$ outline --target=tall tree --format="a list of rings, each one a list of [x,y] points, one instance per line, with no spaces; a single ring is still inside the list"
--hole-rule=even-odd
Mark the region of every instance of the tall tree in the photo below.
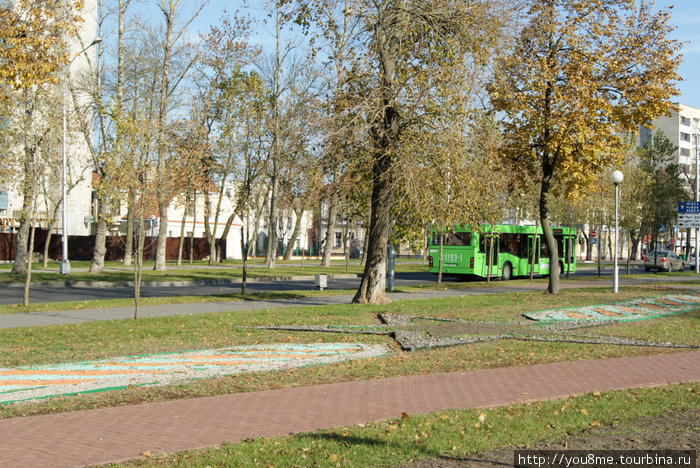
[[[124,58],[126,13],[132,0],[116,0],[117,27],[116,62],[114,72],[116,79],[112,88],[106,90],[105,77],[108,73],[103,67],[104,46],[99,43],[96,64],[86,56],[88,68],[82,76],[77,77],[70,89],[76,111],[78,123],[91,156],[93,169],[99,176],[95,189],[97,205],[95,244],[89,269],[89,273],[102,273],[104,266],[104,259],[106,252],[106,238],[113,213],[113,202],[119,198],[119,175],[125,158],[124,151],[124,126],[118,122],[124,117],[124,84],[125,62]],[[102,0],[97,1],[98,14],[97,37],[103,37],[104,22],[113,12],[104,10]],[[83,48],[89,45],[80,43]],[[93,137],[97,130],[98,138]]]
[[[430,131],[422,116],[449,112],[463,97],[464,78],[472,71],[479,68],[486,62],[485,58],[497,49],[501,29],[509,11],[502,2],[434,0],[428,2],[408,0],[388,1],[360,1],[354,10],[361,20],[362,28],[357,38],[369,45],[365,48],[358,42],[352,45],[359,48],[358,58],[353,65],[359,80],[364,82],[367,90],[363,112],[368,124],[369,156],[372,178],[371,211],[368,235],[367,256],[363,277],[353,302],[360,303],[381,303],[387,300],[385,293],[387,256],[387,245],[391,228],[391,214],[396,184],[400,182],[399,170],[404,162],[415,155],[405,151],[406,144],[405,137],[419,132],[407,132],[408,128],[423,128]]]
[[[626,149],[623,135],[636,132],[640,125],[668,111],[671,97],[676,91],[673,82],[678,78],[676,70],[680,60],[678,53],[679,42],[669,39],[669,9],[653,13],[651,2],[626,0],[533,0],[527,13],[527,23],[521,30],[511,53],[497,62],[489,90],[493,106],[506,114],[504,126],[510,158],[525,168],[540,185],[539,216],[550,254],[550,277],[547,292],[559,293],[558,249],[550,227],[549,196],[554,187],[563,187],[573,199],[603,170],[621,162]]]
[[[201,0],[197,2],[192,12],[179,27],[176,20],[182,12],[181,0],[160,0],[158,6],[162,14],[164,30],[162,40],[161,70],[157,94],[158,98],[157,117],[155,122],[157,163],[156,168],[159,223],[155,270],[165,270],[166,241],[168,232],[168,208],[172,199],[172,187],[169,182],[168,167],[166,160],[169,150],[166,125],[174,91],[181,82],[195,60],[194,56],[190,58],[178,69],[173,61],[176,56],[176,47],[183,41],[187,28],[198,15],[206,2]]]
[[[647,176],[642,197],[637,201],[642,203],[641,210],[644,214],[645,230],[651,235],[653,250],[656,251],[657,240],[661,225],[667,225],[669,229],[675,221],[678,202],[683,200],[687,197],[681,177],[679,166],[673,162],[678,149],[660,130],[654,136],[652,140],[646,143],[638,151],[641,166]]]
[[[203,166],[209,177],[207,182],[216,186],[215,202],[210,200],[211,195],[209,190],[205,191],[205,233],[209,241],[210,249],[209,264],[216,261],[221,252],[220,243],[226,239],[237,210],[234,206],[218,242],[216,234],[223,200],[227,196],[234,205],[237,197],[232,191],[235,187],[235,169],[240,160],[240,140],[244,136],[238,131],[237,119],[245,117],[238,113],[246,106],[241,101],[252,97],[248,93],[249,75],[243,71],[259,54],[259,48],[249,43],[249,21],[237,14],[231,16],[224,12],[219,25],[212,27],[207,35],[202,37],[201,54],[201,66],[198,71],[198,90],[193,107],[200,117],[205,148],[210,152],[210,157],[203,160],[211,163]]]

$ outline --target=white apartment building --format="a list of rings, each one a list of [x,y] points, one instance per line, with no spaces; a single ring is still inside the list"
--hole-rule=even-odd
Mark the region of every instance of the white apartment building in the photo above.
[[[657,131],[662,131],[671,142],[679,148],[674,162],[680,165],[683,173],[694,175],[694,171],[698,154],[698,138],[700,134],[700,108],[693,107],[686,104],[676,103],[678,110],[671,111],[671,116],[662,116],[650,122],[653,128],[640,127],[639,144],[641,146],[652,139],[653,135]]]
[[[71,188],[66,195],[67,225],[67,235],[86,235],[90,233],[90,225],[86,220],[91,213],[92,181],[92,164],[87,143],[82,133],[68,124],[66,132],[61,134],[66,144],[66,186]],[[45,167],[42,179],[36,181],[37,196],[35,218],[38,222],[38,227],[48,228],[52,221],[56,221],[56,233],[61,234],[60,209],[54,219],[55,208],[60,204],[62,196],[61,185],[61,168],[58,164]],[[85,46],[93,43],[96,37],[97,11],[96,0],[85,0],[82,14],[83,20],[78,31],[79,39],[71,40],[70,44],[72,60],[64,72],[69,76],[74,77],[86,72],[93,60],[88,60],[88,53],[94,58],[96,50],[93,45],[81,53]],[[0,232],[16,232],[19,228],[23,199],[19,185],[22,179],[0,180]],[[73,110],[73,101],[64,89],[63,94],[63,104],[69,116]],[[61,148],[60,144],[47,150],[57,153],[50,158],[54,161],[59,160]],[[56,89],[57,95],[61,95],[61,82]]]

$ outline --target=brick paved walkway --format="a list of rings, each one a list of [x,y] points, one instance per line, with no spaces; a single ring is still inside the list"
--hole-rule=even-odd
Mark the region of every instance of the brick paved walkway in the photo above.
[[[65,467],[112,462],[138,457],[145,451],[156,453],[199,448],[256,437],[278,435],[399,417],[403,411],[412,414],[455,408],[487,407],[531,400],[549,399],[587,392],[660,385],[671,383],[700,381],[700,352],[582,361],[447,374],[405,377],[230,395],[52,415],[0,420],[0,467],[50,466]]]

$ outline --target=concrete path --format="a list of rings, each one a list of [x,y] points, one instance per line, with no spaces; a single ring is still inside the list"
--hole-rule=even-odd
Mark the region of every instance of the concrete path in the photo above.
[[[447,374],[415,376],[258,392],[50,415],[0,420],[0,467],[46,466],[67,467],[115,462],[138,457],[146,451],[154,454],[213,446],[226,442],[234,443],[247,438],[266,437],[401,417],[402,412],[414,414],[459,408],[485,407],[561,397],[589,392],[700,381],[700,352],[582,361]]]

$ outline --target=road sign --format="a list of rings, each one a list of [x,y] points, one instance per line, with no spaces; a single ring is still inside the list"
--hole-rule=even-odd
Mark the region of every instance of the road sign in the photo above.
[[[597,243],[597,239],[595,238],[591,238],[591,245],[595,245]]]
[[[679,228],[700,228],[700,213],[679,212],[678,217],[678,224]]]
[[[700,202],[694,201],[687,201],[683,202],[678,202],[678,213],[700,213]]]
[[[658,232],[661,233],[666,233],[667,229],[667,228],[665,224],[660,224],[659,227]]]
[[[590,233],[590,237],[593,239],[597,238],[596,237],[596,231],[593,231],[593,229]]]

